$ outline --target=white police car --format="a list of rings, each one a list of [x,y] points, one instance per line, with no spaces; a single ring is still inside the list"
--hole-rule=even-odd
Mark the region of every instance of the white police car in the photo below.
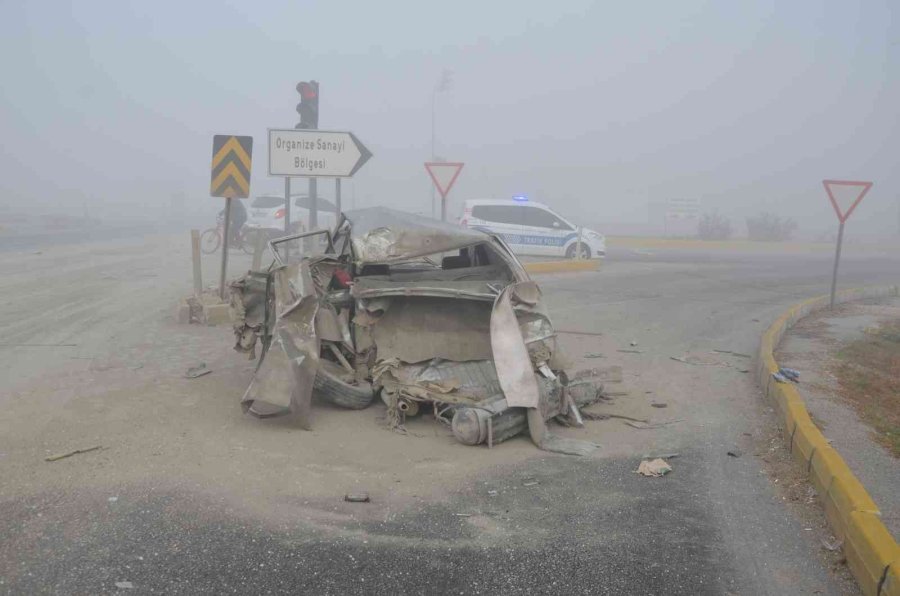
[[[578,248],[578,227],[543,204],[531,201],[524,197],[516,197],[510,200],[487,199],[465,201],[460,224],[464,227],[482,230],[501,236],[515,253],[521,255],[562,256],[575,259]],[[598,232],[584,228],[582,232],[580,257],[585,258],[597,258],[605,256],[606,249],[604,236]]]

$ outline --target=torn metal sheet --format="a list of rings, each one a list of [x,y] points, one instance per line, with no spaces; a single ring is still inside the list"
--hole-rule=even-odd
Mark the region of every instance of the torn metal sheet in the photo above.
[[[319,305],[310,275],[308,265],[305,261],[298,264],[287,266],[276,272],[275,285],[276,306],[279,310],[268,349],[261,360],[242,401],[243,410],[259,417],[270,417],[290,414],[302,428],[310,429],[309,411],[312,391],[319,360],[319,341],[315,328],[315,320]]]
[[[334,309],[324,305],[318,309],[316,315],[315,326],[320,339],[328,341],[339,342],[344,340],[344,335],[342,331],[338,316]]]
[[[504,289],[496,301],[490,319],[490,344],[499,381],[510,407],[538,408],[539,404],[539,390],[535,379],[531,361],[512,303],[512,295],[517,283]]]
[[[436,400],[443,403],[464,404],[479,403],[500,394],[501,390],[493,364],[490,360],[459,362],[437,359],[425,363],[411,364],[402,363],[396,358],[379,362],[373,370],[373,376],[386,391],[415,399]]]
[[[490,329],[491,305],[483,302],[444,298],[395,298],[394,303],[372,327],[372,337],[377,347],[379,361],[395,358],[407,363],[417,363],[437,358],[456,361],[487,360],[492,358]]]
[[[538,410],[528,409],[526,413],[529,432],[533,442],[542,450],[564,454],[584,456],[592,453],[601,446],[587,441],[557,436],[550,432],[544,419]]]

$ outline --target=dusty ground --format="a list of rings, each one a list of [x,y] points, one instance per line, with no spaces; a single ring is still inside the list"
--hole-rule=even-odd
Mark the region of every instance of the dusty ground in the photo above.
[[[623,255],[595,274],[545,276],[541,281],[554,319],[575,368],[623,366],[623,382],[609,387],[616,397],[596,410],[647,419],[663,426],[637,430],[618,420],[592,422],[584,429],[559,429],[564,434],[595,440],[603,446],[596,456],[582,459],[541,453],[523,438],[490,449],[461,446],[446,429],[423,419],[412,423],[407,437],[385,430],[381,405],[357,413],[318,406],[312,432],[245,417],[237,406],[254,365],[232,350],[230,329],[175,324],[172,307],[191,285],[187,238],[171,237],[0,254],[0,289],[7,300],[0,314],[3,385],[0,413],[0,533],[0,588],[13,592],[100,593],[114,590],[114,581],[133,581],[140,591],[172,593],[285,591],[317,593],[420,592],[517,593],[530,589],[551,593],[854,593],[842,569],[832,570],[820,516],[797,485],[772,449],[775,419],[746,370],[760,331],[788,304],[817,293],[823,284],[808,262],[789,270],[783,261],[700,262],[669,255]],[[632,474],[643,454],[674,453],[673,473],[660,480]],[[896,265],[867,261],[858,275],[874,281],[892,276]],[[49,454],[97,445],[104,449],[54,462],[43,461]],[[372,504],[344,504],[346,491],[369,491]],[[184,371],[202,360],[214,373],[186,380]],[[232,252],[232,275],[246,267],[250,257]],[[203,263],[208,276],[217,266],[212,256]]]
[[[892,298],[845,304],[833,311],[822,311],[802,320],[786,335],[776,356],[779,364],[802,371],[800,388],[814,421],[871,493],[882,512],[882,519],[895,536],[900,536],[900,461],[892,455],[883,435],[879,435],[875,429],[886,429],[893,419],[894,410],[888,411],[881,406],[897,408],[896,395],[891,395],[891,384],[898,382],[887,371],[859,373],[875,363],[887,364],[885,346],[872,345],[876,337],[865,331],[900,319],[900,300]]]

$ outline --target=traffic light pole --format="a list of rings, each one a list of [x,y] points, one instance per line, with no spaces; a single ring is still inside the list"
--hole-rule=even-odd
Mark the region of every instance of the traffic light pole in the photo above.
[[[340,218],[342,211],[341,188],[341,179],[336,177],[335,182],[335,221],[336,225],[340,222]]]
[[[291,177],[285,177],[285,215],[284,232],[286,236],[291,234],[291,202],[290,198],[291,188]],[[290,242],[284,243],[285,258],[285,262],[288,262],[289,254],[289,250]]]
[[[309,208],[309,231],[314,231],[318,229],[317,189],[317,178],[309,178],[309,199],[310,203]]]

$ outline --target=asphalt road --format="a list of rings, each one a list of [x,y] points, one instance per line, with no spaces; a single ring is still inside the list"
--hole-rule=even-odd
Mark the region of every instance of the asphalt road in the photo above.
[[[0,318],[2,369],[7,388],[0,400],[0,589],[9,594],[197,593],[424,594],[843,594],[856,590],[820,546],[826,533],[815,503],[795,502],[804,485],[785,491],[771,411],[754,385],[747,360],[713,350],[752,354],[760,332],[787,305],[828,290],[831,255],[693,254],[675,251],[612,251],[600,273],[547,275],[540,279],[557,329],[569,332],[600,332],[602,336],[563,333],[563,342],[576,366],[621,365],[625,376],[606,412],[645,417],[664,426],[641,431],[607,419],[567,433],[602,443],[597,456],[578,458],[540,453],[522,438],[488,449],[460,447],[424,423],[408,438],[374,427],[377,407],[361,412],[324,412],[311,433],[244,419],[235,406],[253,367],[229,352],[229,329],[175,327],[170,320],[174,302],[191,284],[180,240],[144,239],[0,258],[0,289],[9,300]],[[849,252],[841,272],[843,285],[896,283],[900,261]],[[652,480],[632,473],[644,453],[676,453],[671,475]],[[180,378],[187,352],[210,363],[216,373],[191,382]],[[43,455],[96,441],[108,449],[48,464]],[[342,503],[347,488],[372,488],[372,504]],[[231,261],[235,274],[245,265],[239,256]]]

